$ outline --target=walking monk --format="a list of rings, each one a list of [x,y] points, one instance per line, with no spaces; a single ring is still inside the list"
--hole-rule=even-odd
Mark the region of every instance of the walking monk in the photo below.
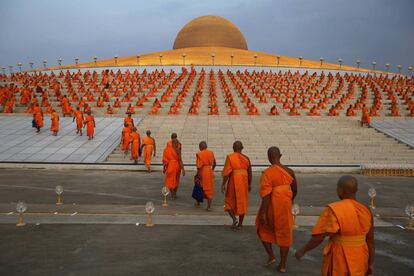
[[[222,185],[222,193],[225,194],[225,203],[224,210],[228,212],[233,221],[232,226],[233,229],[242,229],[243,220],[248,208],[248,194],[251,190],[252,173],[250,160],[246,155],[242,154],[243,146],[240,141],[235,141],[233,145],[234,153],[227,155],[222,174],[223,178]],[[236,216],[240,218],[237,220]]]
[[[59,129],[59,116],[57,112],[53,109],[51,115],[51,127],[50,129],[53,135],[56,136],[57,136]]]
[[[322,243],[325,237],[329,237],[329,241],[324,250],[324,255],[321,275],[343,275],[362,276],[374,274],[374,257],[375,251],[373,219],[371,213],[367,207],[356,200],[356,195],[358,188],[357,180],[351,176],[342,176],[337,183],[337,192],[338,196],[341,200],[330,204],[324,209],[312,231],[312,237],[306,245],[295,253],[297,259],[300,260],[305,253],[313,249]]]
[[[130,133],[131,135],[131,129],[128,123],[124,123],[124,127],[122,131],[122,144],[121,148],[125,155],[128,154],[129,147],[131,140]]]
[[[152,156],[156,157],[156,145],[155,140],[152,136],[151,138],[151,132],[152,131],[148,130],[146,132],[146,138],[145,136],[142,140],[141,152],[143,153],[144,163],[147,168],[149,174],[150,172],[151,174],[151,160]]]
[[[130,132],[131,150],[131,160],[134,160],[134,164],[137,164],[138,162],[139,152],[141,139],[136,127],[133,127],[132,130],[131,134]]]
[[[84,123],[87,129],[87,132],[88,140],[90,140],[94,138],[94,129],[96,125],[95,122],[94,118],[91,114],[91,111],[88,111],[86,118],[85,116],[85,121]]]
[[[76,119],[77,131],[77,135],[79,132],[80,136],[82,136],[82,131],[84,119],[83,117],[83,113],[84,112],[80,111],[80,107],[78,106],[76,111],[74,112],[73,123]]]
[[[211,212],[211,205],[214,193],[214,170],[216,166],[216,161],[213,152],[207,149],[207,143],[203,140],[199,145],[199,151],[196,155],[196,159],[197,173],[200,178],[204,196],[207,199],[208,203],[206,210]]]
[[[177,139],[173,138],[169,143],[168,141],[166,148],[164,149],[162,161],[164,167],[163,172],[165,175],[165,186],[170,189],[172,199],[174,200],[178,197],[176,196],[179,184],[180,178],[180,172],[182,171],[183,177],[185,174],[185,172],[181,157],[181,151],[179,148],[179,143]]]
[[[44,125],[43,118],[43,114],[42,109],[38,106],[40,105],[36,103],[33,109],[33,118],[35,122],[37,130],[37,132],[40,132],[40,130],[43,126]]]
[[[256,218],[256,231],[268,255],[267,266],[276,262],[272,247],[272,243],[280,246],[280,261],[278,269],[282,273],[286,272],[286,265],[289,249],[292,243],[292,227],[293,221],[291,211],[292,207],[292,203],[297,193],[297,184],[294,171],[282,165],[280,161],[281,155],[279,148],[271,146],[268,150],[268,159],[271,164],[270,167],[263,171],[260,181],[260,187],[259,192],[262,199],[259,211]]]

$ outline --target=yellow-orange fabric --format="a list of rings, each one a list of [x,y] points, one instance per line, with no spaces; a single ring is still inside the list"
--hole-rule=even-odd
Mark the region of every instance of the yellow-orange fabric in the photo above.
[[[265,170],[261,175],[259,193],[262,198],[269,195],[271,197],[266,216],[267,220],[267,224],[261,224],[259,218],[259,213],[256,218],[256,231],[260,239],[265,242],[276,244],[282,247],[289,247],[292,243],[292,228],[293,220],[291,211],[292,207],[292,196],[291,185],[293,181],[293,178],[286,170],[279,166],[273,165]]]
[[[178,187],[179,185],[181,168],[180,161],[179,157],[175,149],[169,144],[168,143],[165,149],[164,149],[162,161],[165,168],[165,186],[170,189],[174,189]]]
[[[237,152],[227,155],[224,167],[222,171],[222,176],[229,176],[229,180],[226,191],[225,196],[225,203],[224,210],[226,211],[233,210],[235,215],[242,215],[246,214],[248,207],[248,173],[247,171],[250,166],[250,162],[248,158],[241,154]]]
[[[350,199],[343,200],[330,204],[324,210],[320,216],[318,221],[312,231],[312,235],[327,233],[331,234],[330,239],[323,252],[324,256],[322,270],[322,275],[340,275],[365,276],[368,269],[368,259],[369,255],[366,240],[366,235],[370,230],[372,222],[372,216],[367,207],[357,201]]]
[[[208,199],[212,199],[214,194],[214,173],[212,169],[213,164],[215,159],[213,152],[209,150],[205,149],[200,151],[196,154],[196,165],[199,170],[199,174],[204,194],[204,197]]]
[[[143,138],[142,142],[144,146],[143,150],[143,154],[144,162],[146,166],[150,166],[154,148],[155,142],[153,138],[147,136]]]

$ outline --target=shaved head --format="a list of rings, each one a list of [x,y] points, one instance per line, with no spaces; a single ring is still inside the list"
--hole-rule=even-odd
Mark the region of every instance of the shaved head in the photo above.
[[[177,138],[177,134],[176,133],[172,133],[171,135],[171,139],[176,139]]]
[[[352,176],[348,175],[345,175],[339,178],[337,185],[337,192],[340,199],[349,198],[355,198],[356,194],[358,190],[358,182],[356,178]]]
[[[147,136],[150,136],[151,135],[151,131],[149,130],[147,130],[146,133]]]
[[[243,148],[243,145],[241,141],[235,141],[233,144],[233,148],[234,152],[241,152]]]
[[[267,153],[268,155],[268,159],[271,164],[274,164],[280,162],[281,155],[279,147],[273,146],[269,148]]]
[[[202,150],[206,149],[207,147],[207,143],[205,141],[201,141],[199,144],[199,149]]]

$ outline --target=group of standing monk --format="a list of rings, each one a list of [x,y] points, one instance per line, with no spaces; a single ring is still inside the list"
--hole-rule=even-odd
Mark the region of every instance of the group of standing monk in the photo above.
[[[152,156],[156,157],[156,146],[155,139],[151,135],[151,131],[149,130],[146,131],[146,136],[141,140],[140,135],[137,130],[134,124],[134,120],[129,113],[128,115],[124,120],[124,127],[122,131],[121,149],[126,156],[130,149],[131,153],[131,160],[133,160],[135,164],[138,163],[138,159],[142,154],[144,161],[144,163],[149,173],[151,172],[151,162]]]
[[[356,195],[358,188],[357,180],[351,176],[342,176],[337,183],[337,194],[340,200],[330,204],[325,208],[312,231],[312,237],[309,242],[294,254],[299,261],[306,253],[321,244],[325,238],[329,236],[329,241],[324,250],[324,256],[322,270],[322,275],[373,275],[374,238],[373,229],[373,216],[367,207],[356,200]],[[271,165],[263,171],[260,180],[259,191],[261,202],[256,218],[256,232],[261,241],[268,256],[265,266],[270,266],[277,262],[272,247],[272,243],[280,247],[280,259],[277,270],[282,273],[286,272],[289,249],[293,242],[293,231],[292,205],[297,193],[297,182],[294,171],[281,163],[282,155],[278,147],[270,147],[267,152],[269,161]],[[228,212],[233,221],[232,228],[239,231],[243,225],[243,221],[248,208],[248,194],[251,190],[252,182],[252,172],[251,163],[248,157],[242,153],[243,145],[239,140],[233,143],[233,153],[227,155],[221,174],[223,178],[221,189],[225,196],[224,211]],[[181,157],[181,144],[177,138],[177,134],[173,133],[164,151],[163,160],[165,179],[165,186],[169,188],[173,199],[176,199],[181,174],[186,175]],[[211,204],[214,193],[214,170],[216,163],[213,152],[207,149],[207,143],[203,140],[199,145],[200,150],[196,155],[197,176],[199,176],[204,195],[208,202],[207,210],[211,210]]]
[[[86,127],[86,133],[89,140],[94,139],[94,130],[96,125],[94,117],[89,110],[85,117],[82,111],[78,108],[74,113],[73,122],[77,121],[76,122],[76,133],[82,136],[82,128]],[[32,126],[37,129],[38,134],[44,125],[44,114],[41,108],[38,104],[35,104],[33,108],[33,117]],[[60,120],[58,112],[53,108],[50,117],[51,115],[51,125],[50,130],[54,136],[57,136],[59,131],[59,120]]]

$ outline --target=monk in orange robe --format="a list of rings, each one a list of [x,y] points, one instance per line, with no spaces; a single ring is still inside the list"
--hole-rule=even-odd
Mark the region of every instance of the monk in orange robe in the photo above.
[[[131,160],[133,160],[136,165],[138,162],[139,152],[141,139],[136,127],[133,127],[132,131],[130,135],[131,147]]]
[[[88,140],[92,140],[94,137],[94,129],[96,125],[95,122],[94,118],[91,114],[91,111],[88,111],[86,118],[85,116],[84,128],[86,125]]]
[[[122,144],[121,148],[123,152],[124,150],[125,155],[128,153],[129,147],[131,141],[130,136],[132,130],[131,129],[127,123],[124,123],[124,127],[122,131]]]
[[[292,243],[292,230],[293,220],[291,212],[292,207],[292,203],[297,193],[297,184],[294,171],[282,165],[280,161],[281,155],[279,148],[275,147],[268,148],[268,160],[272,165],[262,172],[259,191],[262,200],[259,211],[256,218],[256,231],[268,255],[267,266],[276,262],[272,247],[272,243],[280,246],[280,253],[281,259],[278,268],[279,272],[286,272],[286,265],[289,249]]]
[[[356,115],[354,110],[352,106],[353,105],[350,105],[347,110],[346,112],[346,116],[354,116]]]
[[[106,113],[110,115],[114,113],[114,111],[112,107],[110,106],[112,105],[108,105],[107,108]]]
[[[270,111],[269,115],[273,115],[274,116],[279,115],[279,113],[277,109],[276,105],[273,105]]]
[[[77,130],[77,134],[79,133],[81,137],[82,135],[82,131],[84,119],[83,116],[83,112],[81,111],[79,105],[74,113],[73,121],[74,123],[76,119]]]
[[[306,245],[295,253],[297,259],[299,260],[303,257],[305,253],[320,245],[326,237],[330,237],[328,243],[324,249],[324,255],[321,275],[373,275],[374,259],[375,250],[373,218],[371,212],[367,207],[356,200],[356,195],[358,188],[357,180],[351,176],[342,176],[339,180],[337,186],[337,192],[338,196],[341,200],[330,204],[324,209],[312,231],[312,237]]]
[[[124,124],[126,123],[130,129],[131,131],[134,126],[134,121],[132,117],[132,114],[128,114],[127,117],[124,118]]]
[[[200,178],[201,185],[203,190],[204,197],[208,201],[206,210],[211,212],[211,205],[214,193],[214,170],[216,166],[216,162],[215,157],[213,152],[207,149],[207,143],[203,140],[199,145],[199,151],[196,155],[196,159],[197,173]],[[198,207],[200,203],[197,201],[196,206]]]
[[[43,118],[43,114],[42,109],[38,106],[40,105],[36,103],[34,106],[33,111],[33,117],[36,125],[37,131],[38,132],[40,132],[40,130],[43,126],[44,125]]]
[[[240,141],[235,141],[233,144],[233,149],[234,153],[227,155],[225,163],[222,172],[223,179],[222,184],[222,193],[225,194],[225,203],[224,210],[228,212],[233,221],[232,226],[233,229],[241,229],[243,224],[243,220],[248,208],[248,194],[251,190],[252,172],[250,160],[246,155],[242,154],[243,146]],[[235,217],[238,216],[238,219]]]
[[[151,160],[152,156],[156,157],[156,145],[155,140],[152,136],[151,138],[151,132],[152,131],[148,130],[146,132],[146,138],[145,136],[142,140],[142,146],[141,152],[143,153],[144,163],[147,168],[148,173],[151,173]]]
[[[51,115],[51,127],[50,129],[53,135],[56,136],[57,136],[59,129],[59,116],[57,112],[53,109]]]
[[[370,124],[370,120],[371,121],[369,113],[368,108],[364,105],[362,109],[362,115],[360,123],[361,123],[361,127],[366,124],[369,128]]]
[[[318,111],[316,106],[314,106],[310,109],[310,113],[309,111],[308,116],[321,116],[321,115]]]
[[[121,107],[121,103],[119,99],[117,98],[114,104],[115,109],[116,108],[120,108]]]
[[[177,196],[177,191],[179,187],[180,175],[181,170],[184,177],[185,173],[184,166],[181,157],[181,152],[179,149],[179,143],[176,137],[171,139],[164,150],[162,159],[163,165],[163,172],[165,175],[165,186],[170,190],[172,199],[175,200]]]

